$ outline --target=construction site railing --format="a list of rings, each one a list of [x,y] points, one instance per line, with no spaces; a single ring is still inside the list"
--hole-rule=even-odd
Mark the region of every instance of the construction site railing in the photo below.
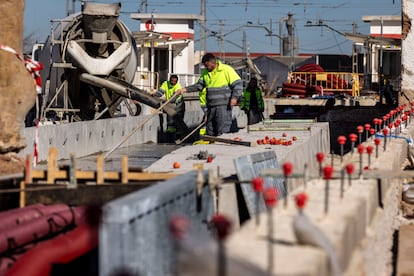
[[[361,91],[363,87],[364,75],[355,73],[343,72],[290,72],[288,76],[288,83],[295,83],[312,86],[320,87],[322,96],[325,93],[341,94],[345,93],[354,96],[359,96]]]
[[[158,90],[159,86],[159,74],[158,72],[144,71],[138,71],[138,69],[135,73],[135,77],[132,84],[137,87],[141,89],[146,90],[150,92],[154,92]]]
[[[176,74],[178,77],[180,83],[182,87],[188,86],[193,84],[197,82],[199,78],[200,75],[198,74]]]
[[[135,76],[133,83],[136,87],[152,92],[153,92],[157,91],[162,81],[159,76],[159,72],[141,71],[136,71]],[[197,82],[199,77],[199,74],[174,74],[177,75],[180,83],[182,87],[188,86],[193,84]],[[168,76],[168,80],[169,78],[171,74],[169,74]]]

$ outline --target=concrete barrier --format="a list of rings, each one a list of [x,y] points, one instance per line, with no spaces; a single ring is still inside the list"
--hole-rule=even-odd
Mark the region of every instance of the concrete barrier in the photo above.
[[[376,179],[367,179],[356,177],[349,187],[347,180],[344,197],[340,199],[340,179],[330,180],[329,214],[324,215],[324,192],[326,181],[321,179],[314,179],[308,182],[306,192],[310,198],[304,212],[310,219],[328,238],[332,244],[341,266],[344,275],[391,275],[393,270],[392,258],[393,236],[394,232],[400,225],[399,215],[402,183],[402,179],[388,178],[385,174],[379,183]],[[328,257],[322,249],[312,246],[298,244],[292,228],[292,222],[297,212],[292,199],[286,209],[280,203],[273,212],[274,230],[273,242],[275,275],[332,275]],[[231,256],[251,261],[258,266],[264,268],[268,267],[267,256],[267,214],[260,214],[260,227],[256,227],[254,221],[249,221],[243,225],[240,230],[231,236],[227,244],[227,250]],[[370,169],[379,172],[392,170],[397,171],[402,169],[407,159],[409,146],[406,139],[388,139],[387,150],[383,152],[382,145],[377,159],[373,153]],[[336,159],[334,166],[337,171],[341,166],[351,163],[355,164],[356,171],[358,171],[359,153],[345,155],[343,163]],[[294,190],[291,194],[296,194],[305,190],[303,186]],[[404,136],[408,137],[414,130],[411,126]],[[367,154],[364,154],[363,161],[364,167],[367,166]],[[364,145],[373,145],[373,141],[369,139]],[[382,187],[380,200],[378,187]]]

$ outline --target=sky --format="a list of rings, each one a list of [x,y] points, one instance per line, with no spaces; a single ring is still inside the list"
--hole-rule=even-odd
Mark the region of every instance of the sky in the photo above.
[[[351,55],[352,49],[352,43],[339,33],[352,33],[354,23],[358,33],[369,35],[369,23],[362,22],[362,16],[369,15],[401,15],[401,0],[311,0],[206,0],[207,36],[207,52],[242,52],[244,33],[246,38],[246,44],[250,53],[279,53],[279,38],[275,35],[269,36],[266,30],[272,30],[273,34],[279,35],[279,23],[282,18],[286,18],[288,13],[292,13],[295,20],[295,36],[298,40],[299,46],[298,53],[341,54]],[[24,36],[31,36],[39,42],[44,42],[51,29],[50,20],[64,18],[68,12],[67,3],[69,1],[69,11],[72,7],[72,1],[75,1],[75,11],[79,13],[81,0],[26,0],[24,18]],[[200,0],[181,0],[113,1],[102,0],[93,2],[106,3],[122,2],[120,19],[128,26],[131,31],[138,31],[139,21],[130,18],[130,14],[138,12],[141,2],[148,4],[141,11],[149,13],[181,13],[200,14]],[[198,40],[200,27],[196,23],[195,28],[196,50],[200,49]],[[304,26],[310,21],[312,25],[316,25],[320,20],[329,27]],[[223,34],[224,42],[220,44],[217,34]],[[251,21],[250,27],[242,27]],[[283,37],[287,31],[283,26]]]

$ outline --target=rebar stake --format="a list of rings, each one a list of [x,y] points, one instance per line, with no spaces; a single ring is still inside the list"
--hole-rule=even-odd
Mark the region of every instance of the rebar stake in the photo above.
[[[362,176],[363,166],[363,157],[364,149],[365,149],[363,145],[361,144],[359,145],[358,146],[358,152],[360,156],[359,157],[359,167],[360,169],[359,174],[360,178]]]
[[[341,176],[340,191],[340,197],[341,201],[343,199],[344,191],[344,184],[345,172],[343,168],[341,170]]]
[[[274,234],[273,223],[273,208],[276,206],[278,197],[278,191],[277,189],[273,187],[269,187],[264,190],[263,195],[265,203],[267,208],[268,220],[268,271],[269,275],[273,275],[274,265],[273,261],[274,257],[273,246],[273,238]]]
[[[376,158],[378,158],[379,154],[379,150],[380,140],[379,138],[375,138],[374,141],[376,148],[375,146],[376,154]]]
[[[259,177],[256,177],[252,179],[252,187],[256,194],[255,199],[255,203],[256,215],[255,213],[256,221],[256,226],[258,227],[260,223],[260,216],[259,218],[260,211],[260,207],[259,205],[260,201],[260,197],[263,190],[263,186],[264,182],[263,178]]]
[[[293,169],[293,164],[289,162],[287,162],[283,164],[282,169],[283,167],[284,178],[284,182],[285,194],[286,192],[284,199],[284,207],[286,210],[288,202],[287,201],[289,193],[288,190],[289,189],[288,182],[288,177],[292,175]]]
[[[333,167],[331,166],[327,166],[323,168],[324,173],[324,177],[326,181],[325,185],[325,189],[324,208],[324,214],[327,215],[329,210],[329,181],[332,177],[333,171]]]
[[[348,164],[346,167],[346,171],[348,175],[348,184],[350,188],[351,186],[351,182],[352,178],[351,174],[352,175],[354,171],[354,166],[351,162],[351,164]]]

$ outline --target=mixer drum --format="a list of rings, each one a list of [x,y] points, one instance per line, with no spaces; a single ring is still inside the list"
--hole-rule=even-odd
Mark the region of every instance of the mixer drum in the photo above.
[[[51,107],[80,110],[77,114],[78,120],[92,120],[96,114],[104,110],[108,110],[103,117],[110,117],[114,114],[110,112],[124,99],[114,92],[99,86],[85,83],[80,80],[81,74],[85,73],[96,76],[104,77],[113,76],[123,80],[128,83],[132,83],[137,67],[137,50],[135,42],[130,32],[123,22],[118,19],[121,7],[120,3],[112,4],[85,3],[81,13],[75,14],[59,21],[53,33],[53,37],[48,37],[43,49],[38,56],[45,68],[41,74],[42,79],[46,85],[44,85],[43,97],[45,104]],[[64,96],[66,92],[68,97]]]

